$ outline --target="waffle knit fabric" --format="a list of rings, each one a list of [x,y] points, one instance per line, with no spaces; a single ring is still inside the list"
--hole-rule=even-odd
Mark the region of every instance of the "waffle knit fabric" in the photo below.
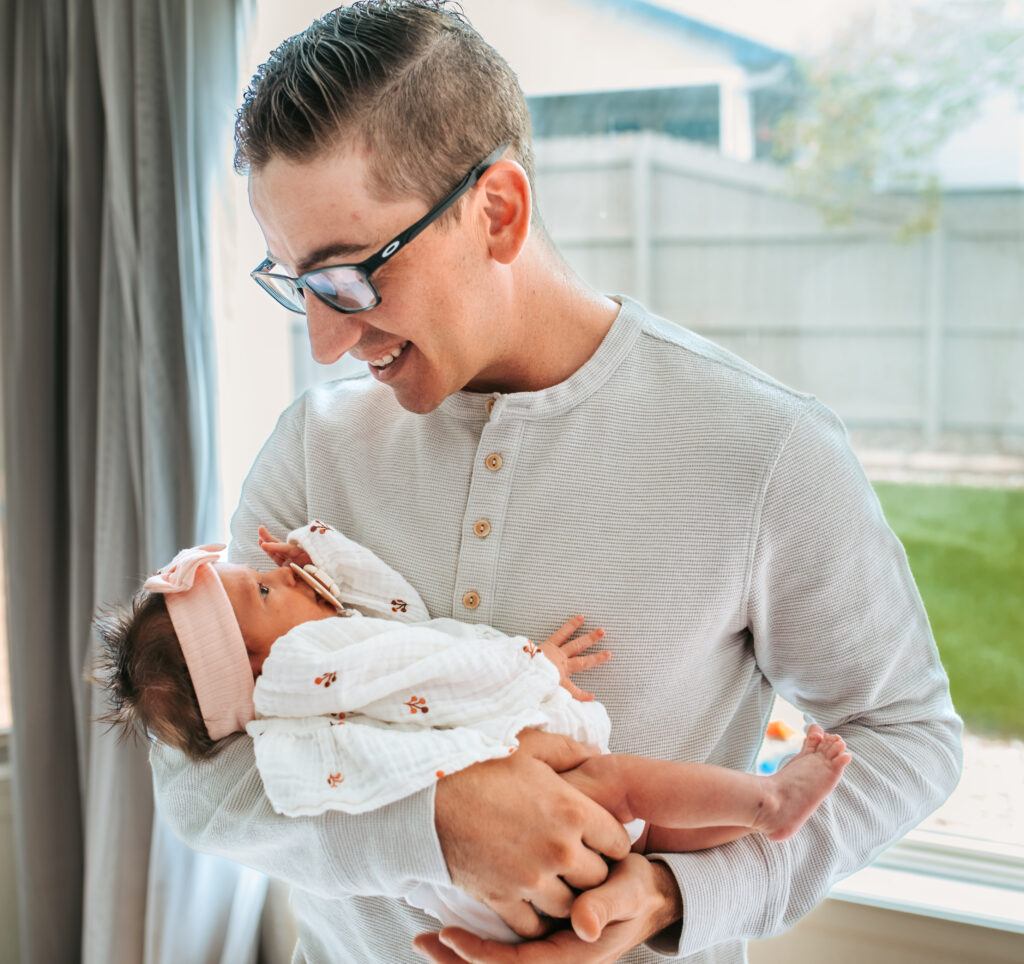
[[[636,948],[622,960],[641,963],[674,956],[702,964],[744,961],[744,940],[777,935],[817,904],[836,880],[854,871],[940,804],[954,787],[960,768],[960,722],[903,549],[891,531],[836,416],[810,396],[793,391],[707,341],[622,298],[619,316],[594,356],[567,380],[543,391],[495,396],[458,392],[427,416],[403,411],[388,388],[365,376],[334,382],[306,393],[284,413],[246,481],[233,523],[232,559],[267,568],[255,543],[258,524],[283,533],[313,517],[327,521],[374,551],[417,587],[432,616],[489,624],[505,632],[543,639],[575,611],[604,628],[613,658],[580,681],[604,703],[612,722],[611,750],[746,769],[752,766],[776,691],[847,742],[854,758],[838,787],[797,835],[782,844],[751,836],[711,851],[662,857],[678,879],[684,907],[680,941]],[[398,962],[418,960],[409,943],[433,921],[391,897],[413,880],[451,883],[433,826],[433,787],[369,814],[290,819],[274,814],[262,790],[249,738],[242,736],[200,766],[156,743],[151,756],[160,808],[178,834],[197,849],[223,854],[290,883],[299,933],[294,962]]]

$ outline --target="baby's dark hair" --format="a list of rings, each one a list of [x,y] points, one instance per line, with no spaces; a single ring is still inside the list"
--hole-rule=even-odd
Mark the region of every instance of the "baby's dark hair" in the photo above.
[[[168,612],[164,595],[143,589],[136,594],[129,608],[120,606],[101,609],[95,614],[94,623],[103,643],[93,678],[105,690],[110,710],[98,719],[120,729],[123,738],[136,739],[150,734],[163,743],[181,750],[195,761],[211,756],[219,744],[209,737],[184,656]]]

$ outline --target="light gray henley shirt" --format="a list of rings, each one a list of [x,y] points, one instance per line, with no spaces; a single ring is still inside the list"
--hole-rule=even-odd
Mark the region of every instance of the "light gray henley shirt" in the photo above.
[[[329,522],[374,551],[415,585],[433,616],[490,624],[505,632],[543,639],[574,612],[605,628],[613,658],[580,681],[605,704],[612,721],[612,750],[747,769],[752,767],[776,691],[847,742],[854,758],[837,789],[796,836],[780,844],[755,835],[705,852],[663,856],[678,880],[685,911],[679,945],[635,948],[623,961],[655,961],[662,953],[705,964],[744,961],[744,939],[777,935],[818,903],[837,879],[852,873],[942,802],[955,784],[960,768],[960,724],[904,551],[889,528],[837,417],[810,396],[788,389],[726,351],[623,298],[619,316],[594,356],[567,380],[543,391],[491,396],[460,391],[427,416],[403,411],[388,388],[363,375],[311,389],[285,412],[249,474],[232,527],[232,559],[267,569],[255,542],[259,523],[281,534],[313,517]],[[409,942],[436,922],[391,897],[413,881],[451,882],[433,828],[433,788],[368,815],[289,819],[273,813],[263,792],[248,736],[235,738],[210,762],[193,766],[179,753],[156,744],[151,755],[161,809],[176,831],[196,849],[222,854],[289,882],[300,935],[295,961],[373,964],[419,960]]]

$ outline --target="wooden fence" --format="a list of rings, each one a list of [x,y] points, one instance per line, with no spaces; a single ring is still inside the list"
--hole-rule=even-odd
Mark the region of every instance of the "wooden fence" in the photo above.
[[[709,150],[656,134],[538,142],[538,197],[544,221],[555,242],[582,276],[602,290],[633,295],[657,312],[720,343],[792,386],[815,393],[853,428],[913,431],[928,445],[949,432],[1024,439],[1024,191],[947,194],[939,230],[907,243],[896,238],[905,199],[878,196],[844,228],[828,228],[814,205],[795,198],[787,172],[768,165],[735,163]]]

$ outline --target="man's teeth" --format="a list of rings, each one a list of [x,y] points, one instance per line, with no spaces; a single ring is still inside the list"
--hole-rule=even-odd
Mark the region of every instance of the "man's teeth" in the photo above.
[[[404,348],[408,345],[408,341],[402,343],[387,354],[376,360],[368,362],[371,365],[378,368],[383,368],[392,363],[401,353]]]

